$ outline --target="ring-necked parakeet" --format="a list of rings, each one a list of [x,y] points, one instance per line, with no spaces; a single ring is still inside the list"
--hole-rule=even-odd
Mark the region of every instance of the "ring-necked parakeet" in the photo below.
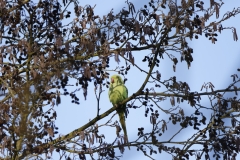
[[[128,90],[124,84],[123,80],[122,79],[119,75],[114,75],[111,77],[111,81],[109,91],[108,93],[110,101],[113,105],[116,105],[120,103],[126,99],[127,97],[128,99]],[[118,106],[117,111],[124,134],[124,135],[126,139],[128,144],[128,139],[125,120],[125,115],[126,104],[122,104],[124,105]],[[129,145],[128,148],[130,149]]]

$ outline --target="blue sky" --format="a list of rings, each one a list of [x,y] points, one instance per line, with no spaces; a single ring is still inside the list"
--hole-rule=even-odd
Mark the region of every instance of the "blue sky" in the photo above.
[[[162,75],[162,80],[167,79],[173,76],[176,76],[178,81],[186,81],[190,86],[192,91],[199,91],[204,82],[212,82],[215,86],[216,89],[222,89],[227,87],[232,80],[230,75],[234,74],[239,66],[240,52],[240,48],[239,41],[233,41],[232,30],[227,30],[219,34],[217,44],[213,44],[203,36],[197,40],[189,41],[190,45],[194,50],[193,56],[194,60],[189,70],[186,63],[178,63],[176,72],[172,72],[172,62],[165,57],[160,63],[160,67],[158,69]],[[62,104],[56,108],[58,117],[56,124],[59,128],[59,134],[66,134],[80,127],[95,117],[97,111],[96,107],[97,103],[93,90],[93,87],[89,87],[88,96],[85,102],[81,91],[77,93],[80,98],[80,105],[71,104],[69,99],[62,97]],[[144,118],[144,108],[137,110],[129,109],[130,113],[126,121],[127,125],[129,140],[134,140],[137,135],[137,128],[143,126],[148,128],[147,124],[149,124],[149,118]],[[92,7],[96,3],[95,12],[96,15],[106,15],[113,7],[115,15],[123,7],[126,5],[124,0],[85,0],[80,1],[80,5],[90,4]],[[132,66],[127,77],[128,81],[126,83],[130,95],[135,92],[142,83],[145,75]],[[125,153],[122,158],[126,160],[135,159],[140,159],[142,160],[149,159],[132,147],[130,152],[127,149]],[[100,104],[101,108],[100,113],[102,113],[112,107],[112,106],[108,99],[108,92],[106,89],[101,96]],[[234,0],[230,2],[226,2],[223,8],[220,12],[220,19],[223,14],[237,6],[240,6],[240,1]],[[108,137],[109,141],[114,140],[116,136],[115,132],[115,128],[105,127],[103,129],[99,129],[100,133],[104,133]],[[240,33],[240,25],[239,21],[240,17],[239,15],[227,21],[223,26],[235,26],[237,30],[237,33]],[[186,130],[177,137],[183,140],[192,135],[191,130]],[[170,134],[162,137],[159,141],[167,139],[176,129],[174,125],[172,128],[168,128]],[[161,155],[158,154],[153,156],[155,159],[164,158],[171,159],[171,156],[163,154]],[[136,8],[140,8],[144,5],[143,1],[136,1],[132,1]],[[138,58],[136,54],[143,55],[147,53],[145,51],[132,54],[135,56],[136,62],[142,58]],[[114,113],[101,121],[97,124],[99,125],[106,122]],[[170,106],[169,100],[165,103],[162,103],[161,106],[166,107]],[[202,104],[208,105],[209,101],[205,98]],[[155,92],[162,92],[161,88]],[[186,108],[189,109],[189,114],[191,110],[188,105]],[[118,119],[115,115],[114,121]],[[120,64],[125,62],[122,59]],[[117,65],[113,61],[112,65]],[[75,80],[71,82],[75,85]],[[73,86],[71,90],[75,90]]]

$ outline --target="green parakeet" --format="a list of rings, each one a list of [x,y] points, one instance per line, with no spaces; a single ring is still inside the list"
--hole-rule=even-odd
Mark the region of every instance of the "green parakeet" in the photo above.
[[[113,105],[116,105],[120,103],[126,99],[127,97],[128,99],[128,90],[124,84],[123,80],[122,79],[119,75],[114,75],[111,77],[111,81],[109,91],[108,93],[110,101]],[[127,141],[128,144],[128,139],[125,120],[125,115],[126,104],[123,105],[119,106],[118,105],[117,111],[124,134],[125,138]],[[129,145],[128,148],[130,149]]]

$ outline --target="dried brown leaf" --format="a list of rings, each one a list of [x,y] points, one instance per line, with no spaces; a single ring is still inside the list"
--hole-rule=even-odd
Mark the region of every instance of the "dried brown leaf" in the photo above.
[[[54,150],[54,146],[52,145],[50,145],[49,151],[52,157],[52,154]]]
[[[133,57],[131,52],[129,52],[129,59],[133,66],[134,66],[134,57]]]
[[[92,133],[91,142],[92,146],[94,143],[95,135],[96,134]]]
[[[214,32],[215,31],[217,31],[217,24],[214,22],[212,22]]]
[[[235,86],[234,85],[234,90],[236,95],[238,95],[237,89],[239,89]]]
[[[46,129],[48,133],[52,138],[54,136],[54,132],[53,128],[49,127]]]
[[[91,77],[91,73],[89,65],[86,65],[84,69],[84,77],[88,78],[89,80]]]
[[[84,141],[85,139],[85,135],[84,131],[80,131],[79,136],[81,141]]]
[[[236,41],[238,40],[237,31],[236,33],[236,28],[233,27],[232,29],[233,35],[233,40]]]
[[[176,72],[176,67],[177,66],[173,65],[173,71]]]
[[[162,130],[163,134],[167,129],[167,126],[165,121],[163,120],[162,126]]]
[[[120,60],[119,58],[119,54],[116,52],[115,51],[114,57],[115,61],[119,64]]]
[[[138,21],[135,21],[135,32],[139,33],[140,31],[140,25]]]
[[[172,106],[175,106],[175,99],[172,95],[170,98],[170,102]]]
[[[121,130],[120,126],[118,125],[116,125],[116,133],[117,137],[121,136],[119,134]]]
[[[218,20],[219,16],[219,11],[220,13],[219,6],[218,5],[220,4],[216,3],[215,2],[215,7],[216,17]]]
[[[210,15],[209,14],[207,11],[205,14],[204,12],[204,17],[205,21],[209,20]]]
[[[210,8],[212,8],[214,6],[215,2],[214,0],[210,0]]]

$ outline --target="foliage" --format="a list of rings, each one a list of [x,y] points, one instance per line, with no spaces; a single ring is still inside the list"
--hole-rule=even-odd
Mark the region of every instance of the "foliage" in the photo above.
[[[116,14],[111,10],[107,15],[102,17],[94,14],[94,6],[80,6],[77,0],[65,0],[61,3],[56,0],[22,1],[0,0],[0,30],[1,46],[0,61],[1,73],[0,132],[1,154],[2,159],[28,159],[32,158],[39,159],[50,156],[54,152],[60,152],[60,158],[76,159],[76,154],[80,159],[93,158],[106,159],[117,158],[116,149],[124,154],[124,147],[131,146],[131,150],[136,148],[150,158],[152,154],[160,154],[164,152],[171,154],[176,159],[189,159],[192,155],[198,159],[204,156],[209,160],[210,152],[214,152],[213,156],[219,160],[221,155],[224,159],[230,158],[235,159],[239,150],[240,140],[238,136],[240,132],[238,117],[239,107],[239,99],[235,96],[226,99],[225,93],[230,92],[238,94],[239,89],[236,84],[240,82],[237,74],[232,75],[234,81],[225,89],[215,90],[213,83],[205,83],[202,88],[207,92],[192,92],[187,82],[177,81],[177,77],[171,77],[165,80],[161,80],[161,72],[158,67],[163,58],[169,58],[173,64],[174,72],[179,61],[186,63],[189,69],[193,61],[193,51],[188,42],[192,40],[196,40],[201,36],[205,36],[212,44],[217,43],[218,34],[226,30],[232,30],[234,42],[238,40],[236,29],[232,27],[223,27],[222,23],[239,14],[240,8],[233,9],[220,18],[219,13],[224,3],[220,1],[210,0],[210,6],[206,7],[203,1],[195,0],[181,0],[181,3],[177,4],[169,0],[151,0],[139,10],[135,10],[134,4],[126,0],[126,7]],[[84,125],[64,136],[58,135],[58,128],[55,124],[57,117],[56,106],[60,105],[63,97],[68,96],[72,97],[72,103],[80,104],[79,96],[87,100],[90,84],[95,87],[97,106],[96,105],[97,115]],[[134,68],[146,74],[141,87],[121,103],[100,114],[99,97],[109,86],[109,74],[113,71],[124,76],[126,82],[129,71]],[[126,115],[130,109],[145,108],[145,112],[142,116],[149,116],[152,130],[148,131],[144,127],[139,128],[135,139],[125,143],[120,133],[122,133],[118,123],[112,124],[109,114],[115,111],[117,106],[127,103]],[[115,141],[111,141],[99,132],[99,127],[107,127],[111,124],[115,126],[117,132]],[[172,142],[173,138],[186,128],[193,128],[193,135],[183,142]],[[171,122],[180,128],[169,141],[160,141],[159,137],[165,134]],[[209,96],[210,104],[207,108],[200,103],[202,96]],[[70,6],[74,5],[74,17],[71,22],[66,24],[66,19],[71,18]],[[96,122],[104,118],[110,119],[108,125],[100,125]],[[114,68],[112,60],[119,64],[120,60],[125,62],[125,66]],[[160,103],[168,99],[171,105],[161,109]],[[190,116],[185,114],[186,106],[195,109]],[[202,113],[206,109],[213,111],[211,117],[207,117]],[[142,58],[143,65],[137,60],[136,55],[141,51],[149,51],[137,56]],[[232,124],[230,127],[225,124],[223,119],[231,119]],[[75,90],[69,92],[69,86],[75,85]],[[161,119],[162,115],[167,115],[170,119]],[[77,84],[71,84],[70,80],[77,80]],[[200,149],[193,148],[196,144],[201,145]],[[166,92],[154,92],[159,88]],[[152,83],[156,87],[148,87]],[[83,95],[78,92],[83,90]],[[170,144],[178,144],[177,147]],[[71,156],[66,155],[71,152]]]

